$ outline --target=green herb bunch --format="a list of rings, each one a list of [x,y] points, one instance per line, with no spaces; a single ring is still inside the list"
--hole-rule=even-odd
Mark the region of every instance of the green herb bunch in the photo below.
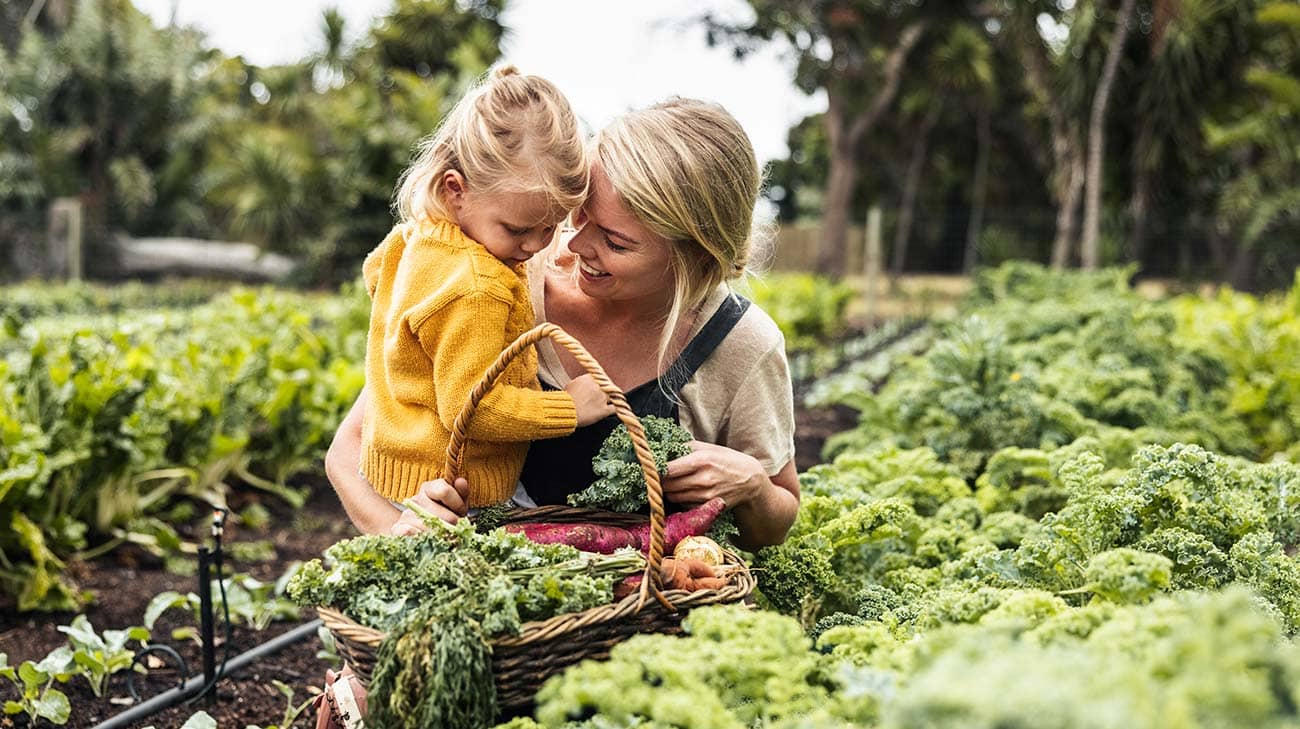
[[[289,596],[301,604],[333,607],[357,621],[388,632],[379,650],[371,684],[369,725],[377,727],[440,727],[467,729],[489,725],[497,710],[488,641],[498,636],[518,634],[521,624],[612,602],[614,581],[644,569],[644,559],[632,549],[611,555],[586,554],[566,545],[540,545],[499,529],[480,535],[468,519],[450,526],[425,513],[430,530],[417,536],[397,537],[369,535],[342,541],[326,550],[325,561],[311,560],[289,582]]]

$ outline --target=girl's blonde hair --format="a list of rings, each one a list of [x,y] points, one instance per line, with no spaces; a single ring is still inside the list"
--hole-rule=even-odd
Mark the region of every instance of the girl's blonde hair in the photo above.
[[[740,278],[747,272],[753,257],[755,232],[754,214],[763,179],[750,140],[736,119],[718,104],[688,98],[673,98],[659,104],[623,115],[598,133],[593,142],[593,156],[631,213],[654,232],[671,241],[671,267],[675,281],[674,295],[659,344],[658,362],[661,373],[684,314],[697,308],[720,283]]]
[[[444,200],[444,174],[453,169],[464,175],[467,190],[476,193],[509,192],[544,192],[551,201],[555,214],[565,214],[581,205],[587,194],[589,165],[584,139],[576,118],[566,99],[554,85],[539,76],[521,75],[514,66],[504,64],[460,99],[435,132],[421,142],[414,161],[401,178],[395,200],[398,216],[403,223],[418,223],[440,218],[453,219]]]

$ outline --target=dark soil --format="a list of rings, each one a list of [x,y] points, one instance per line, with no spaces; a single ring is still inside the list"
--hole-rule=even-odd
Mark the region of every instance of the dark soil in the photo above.
[[[257,661],[220,683],[215,703],[174,706],[133,725],[176,729],[201,708],[214,717],[221,728],[277,724],[283,720],[287,700],[270,681],[279,679],[294,689],[295,704],[305,702],[322,683],[327,663],[315,657],[321,643],[314,636]],[[172,574],[153,556],[131,549],[121,549],[90,564],[70,563],[69,572],[80,587],[91,591],[96,599],[83,611],[97,632],[143,624],[144,609],[155,595],[170,590],[185,593],[197,591],[197,577]],[[270,540],[275,547],[276,560],[255,564],[226,563],[226,573],[238,571],[264,581],[275,581],[293,561],[316,557],[331,544],[355,533],[332,490],[324,482],[312,484],[310,501],[297,513],[273,497],[262,501],[273,513],[272,526],[259,532],[228,525],[225,542]],[[10,665],[41,658],[67,640],[56,627],[69,624],[76,613],[18,614],[11,602],[0,602],[0,653],[7,654]],[[125,671],[113,676],[105,697],[96,698],[82,677],[56,687],[69,696],[73,715],[65,726],[74,729],[93,726],[128,708],[130,702]],[[163,614],[153,629],[154,642],[169,645],[181,654],[191,675],[202,673],[201,652],[196,640],[172,641],[172,629],[197,626],[191,613],[176,608]],[[229,653],[231,658],[301,624],[277,623],[260,632],[236,623],[232,629]],[[148,676],[136,676],[136,690],[146,699],[177,684],[181,678],[174,665],[152,663]],[[217,662],[226,650],[224,622],[217,616]],[[25,716],[0,718],[0,727],[29,727]],[[15,698],[13,686],[0,681],[0,701]],[[314,714],[308,709],[294,725],[298,727],[313,726]],[[205,518],[191,525],[190,540],[207,529]],[[230,504],[237,511],[255,497],[243,495],[244,502]],[[302,623],[315,617],[304,611]],[[36,726],[52,726],[43,720]]]
[[[316,657],[321,644],[314,636],[258,660],[239,673],[221,681],[215,703],[174,706],[133,725],[176,729],[201,708],[214,717],[221,728],[280,724],[288,701],[270,681],[281,680],[293,689],[295,705],[310,699],[322,684],[328,663]],[[95,562],[69,564],[69,573],[81,588],[92,591],[96,599],[83,611],[97,631],[142,625],[145,607],[156,594],[170,590],[185,593],[197,591],[197,577],[169,573],[156,557],[125,547]],[[356,534],[331,488],[323,481],[309,484],[312,494],[306,506],[296,512],[273,497],[260,500],[273,513],[272,527],[259,532],[228,525],[225,542],[269,540],[275,545],[276,560],[255,564],[227,564],[227,571],[245,572],[262,581],[274,581],[294,561],[314,558],[337,540]],[[76,613],[18,614],[12,602],[0,597],[0,653],[7,654],[10,665],[41,658],[67,640],[57,627],[71,623]],[[96,698],[82,677],[58,686],[69,698],[73,713],[66,726],[72,729],[90,728],[126,709],[130,703],[125,671],[112,677],[106,697]],[[817,463],[826,437],[853,426],[857,415],[846,407],[829,410],[796,410],[796,461],[800,472]],[[174,628],[197,627],[191,612],[177,609],[166,612],[154,627],[155,642],[170,645],[182,655],[191,675],[202,673],[200,649],[196,640],[173,641],[170,637]],[[260,632],[240,625],[233,626],[229,654],[232,658],[315,617],[305,610],[301,623],[277,623]],[[177,668],[154,661],[147,676],[137,676],[136,689],[146,699],[180,682]],[[0,729],[31,727],[24,717],[0,717]],[[198,518],[185,536],[197,542],[207,528],[207,518]],[[314,726],[314,712],[309,708],[292,725],[300,728]],[[0,701],[16,698],[12,684],[0,680]],[[224,625],[218,615],[218,662],[224,650]],[[257,496],[244,493],[232,507],[237,511]]]

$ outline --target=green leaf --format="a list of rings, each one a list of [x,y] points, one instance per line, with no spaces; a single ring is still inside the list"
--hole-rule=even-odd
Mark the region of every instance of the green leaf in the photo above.
[[[144,628],[152,629],[160,615],[171,608],[185,606],[189,600],[176,591],[165,591],[155,596],[147,605],[144,615]]]
[[[37,686],[44,683],[50,679],[49,674],[37,668],[36,664],[30,661],[26,661],[18,668],[18,674],[24,685],[28,687]]]
[[[71,674],[74,666],[74,655],[73,650],[70,646],[64,645],[54,650],[34,666],[39,671],[57,677],[61,675],[66,677]]]
[[[71,626],[59,626],[58,630],[66,634],[76,647],[94,651],[104,651],[107,647],[104,640],[94,632],[93,627],[85,615],[76,615]]]
[[[70,715],[70,704],[66,695],[56,689],[51,688],[40,698],[34,703],[38,717],[44,718],[56,724],[61,725],[66,723]]]
[[[294,689],[282,681],[273,679],[272,683],[280,692],[283,695],[288,699],[292,699],[295,692]]]
[[[97,655],[84,651],[77,651],[74,655],[74,659],[76,663],[96,675],[106,672],[107,667],[103,660]]]

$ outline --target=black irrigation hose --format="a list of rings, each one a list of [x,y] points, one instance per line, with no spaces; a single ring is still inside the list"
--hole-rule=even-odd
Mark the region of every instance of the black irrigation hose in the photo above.
[[[132,723],[152,715],[183,701],[192,695],[202,691],[207,683],[201,674],[189,679],[182,685],[159,694],[145,702],[118,714],[96,725],[92,729],[127,729]],[[223,673],[227,677],[261,658],[275,653],[290,645],[315,634],[322,623],[319,618],[309,622],[246,651],[230,659]]]
[[[181,675],[177,688],[181,687],[190,678],[187,664],[182,656],[171,646],[163,644],[154,644],[141,649],[135,655],[127,673],[127,684],[129,693],[133,700],[139,702],[141,698],[135,687],[134,669],[141,659],[153,653],[163,653],[169,656],[174,660]]]

